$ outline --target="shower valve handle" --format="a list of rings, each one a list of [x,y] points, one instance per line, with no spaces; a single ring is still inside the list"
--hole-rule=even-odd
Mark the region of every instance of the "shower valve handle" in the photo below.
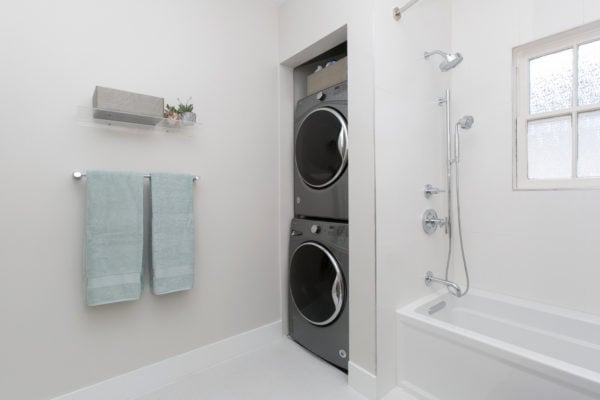
[[[427,184],[424,189],[424,194],[427,199],[431,198],[433,194],[434,195],[445,192],[446,191],[436,187],[435,187],[430,184]]]

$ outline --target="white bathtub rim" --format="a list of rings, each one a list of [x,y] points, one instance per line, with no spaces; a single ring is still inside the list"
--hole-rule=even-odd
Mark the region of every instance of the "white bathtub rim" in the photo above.
[[[458,326],[423,315],[415,311],[417,308],[448,294],[442,290],[421,298],[396,311],[401,322],[437,337],[441,337],[445,339],[503,361],[513,364],[519,368],[525,368],[530,371],[550,377],[579,390],[584,390],[596,396],[600,391],[600,374],[567,362],[532,351]],[[474,290],[474,295],[505,301],[513,301],[513,297],[493,294],[478,290]],[[518,299],[520,305],[530,306],[539,310],[538,304]],[[544,311],[561,310],[550,306],[543,306]],[[567,314],[573,315],[573,311],[567,310]]]
[[[469,292],[472,295],[486,298],[503,302],[508,302],[520,306],[537,310],[543,312],[560,315],[572,319],[581,320],[596,325],[600,325],[600,316],[546,304],[498,293],[491,292],[476,288],[471,288]],[[410,303],[399,308],[397,312],[404,310],[413,310],[446,295],[451,296],[447,290],[443,289],[439,289],[429,295],[421,297]],[[456,299],[454,296],[449,298]],[[469,295],[468,293],[465,300]]]

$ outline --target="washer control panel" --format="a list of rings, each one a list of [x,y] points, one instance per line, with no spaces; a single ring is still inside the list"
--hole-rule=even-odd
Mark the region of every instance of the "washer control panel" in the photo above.
[[[304,219],[294,219],[291,225],[290,236],[295,237],[301,236],[305,240],[310,240],[311,237],[317,240],[324,241],[337,244],[343,246],[347,245],[348,239],[348,225],[346,223],[312,220]]]

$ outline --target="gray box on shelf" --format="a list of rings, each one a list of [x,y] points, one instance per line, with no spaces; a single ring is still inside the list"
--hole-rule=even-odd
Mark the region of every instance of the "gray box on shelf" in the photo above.
[[[164,98],[146,95],[120,90],[104,87],[96,86],[93,97],[94,118],[149,125],[156,125],[163,119],[164,103]]]
[[[307,76],[307,95],[311,95],[329,87],[330,87],[347,80],[347,56],[338,60],[332,65],[312,74]]]

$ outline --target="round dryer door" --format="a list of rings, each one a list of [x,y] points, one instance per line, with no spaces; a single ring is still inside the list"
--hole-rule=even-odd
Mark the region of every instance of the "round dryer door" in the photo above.
[[[315,325],[322,326],[332,323],[342,311],[344,300],[345,288],[343,274],[334,256],[322,245],[312,242],[306,242],[298,247],[292,255],[290,266],[290,289],[292,299],[299,312],[306,320]]]
[[[347,125],[344,116],[333,108],[323,107],[314,110],[307,115],[301,123],[297,134],[295,146],[295,157],[297,169],[304,182],[309,186],[317,189],[326,187],[336,181],[346,167],[348,155],[348,138]]]

